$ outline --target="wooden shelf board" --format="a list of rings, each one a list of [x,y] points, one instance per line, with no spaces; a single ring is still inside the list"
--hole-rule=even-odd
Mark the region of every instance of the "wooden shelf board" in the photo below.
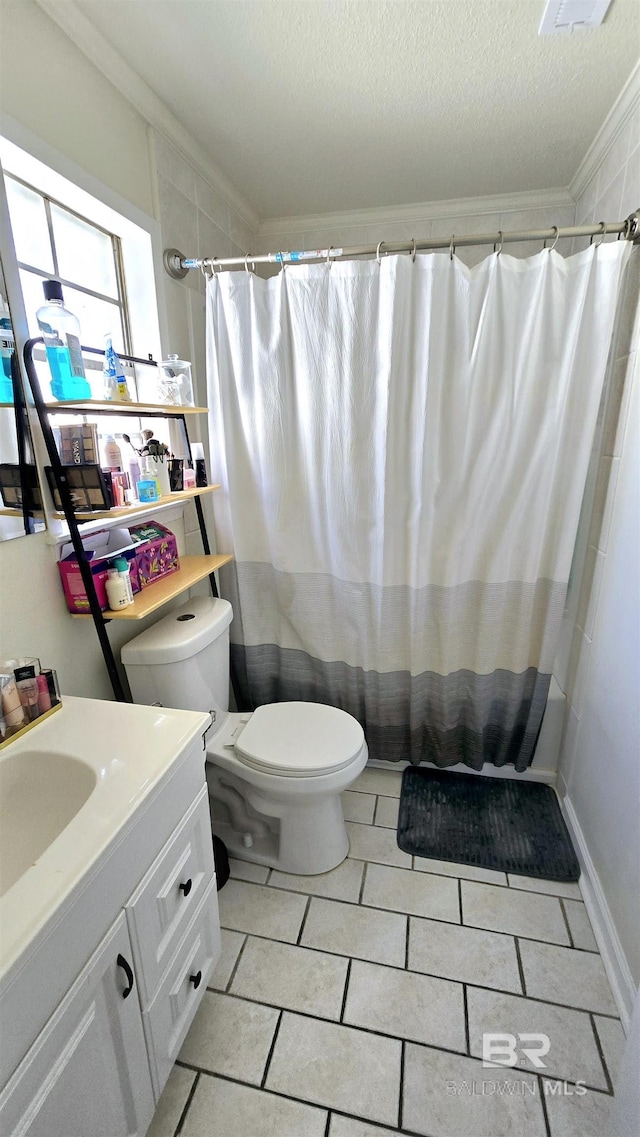
[[[105,519],[114,520],[125,520],[147,512],[155,507],[181,503],[214,491],[220,488],[219,484],[180,491],[163,496],[155,502],[144,502],[122,507],[115,507],[109,510],[80,512],[75,514],[76,522],[81,523]],[[53,516],[59,519],[65,520],[65,515],[63,511],[55,511]]]
[[[44,403],[49,412],[67,413],[90,414],[92,410],[110,410],[115,415],[134,413],[142,418],[147,413],[151,416],[156,415],[206,414],[209,408],[203,407],[179,406],[171,404],[164,404],[95,400],[65,400]]]
[[[198,555],[181,557],[179,570],[146,587],[141,593],[136,594],[133,604],[120,611],[105,610],[103,614],[104,620],[141,620],[224,565],[233,560],[232,555]],[[72,613],[74,619],[92,619],[90,613]]]

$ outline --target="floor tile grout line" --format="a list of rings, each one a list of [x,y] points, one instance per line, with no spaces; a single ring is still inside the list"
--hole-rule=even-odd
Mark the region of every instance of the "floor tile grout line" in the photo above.
[[[260,1089],[264,1089],[268,1075],[272,1058],[275,1048],[280,1027],[284,1013],[284,1009],[280,1011],[276,1025],[267,1057],[260,1085]]]
[[[514,936],[514,942],[521,986],[522,990],[522,995],[527,998],[526,982],[523,963],[522,961],[519,940],[518,936]]]
[[[353,960],[349,957],[345,979],[345,982],[339,1020],[337,1021],[342,1025],[344,1022],[344,1015],[346,1008],[351,971]]]
[[[410,918],[407,914],[406,921],[405,946],[405,955],[404,970],[409,972],[410,941]]]
[[[327,1118],[324,1133],[324,1137],[329,1137],[332,1117],[332,1111],[328,1109],[327,1114]]]
[[[244,950],[250,936],[246,933],[235,962],[224,993],[229,993],[237,972]]]
[[[178,1137],[184,1126],[188,1112],[201,1076],[199,1069],[193,1082],[179,1118],[177,1125],[174,1131],[173,1137]]]
[[[544,1087],[541,1075],[537,1076],[539,1092],[541,1103],[544,1123],[545,1127],[546,1137],[552,1137],[550,1124],[546,1104]]]
[[[350,1113],[333,1106],[329,1106],[314,1100],[295,1096],[270,1087],[263,1087],[251,1082],[247,1082],[227,1074],[221,1073],[178,1060],[175,1064],[194,1072],[262,1092],[269,1095],[300,1104],[313,1106],[319,1109],[329,1110],[331,1114],[353,1120],[383,1127],[389,1124],[383,1121],[374,1121],[370,1118],[361,1115]],[[545,1079],[549,1081],[561,1081],[570,1086],[585,1085],[585,1089],[592,1093],[598,1094],[605,1098],[611,1099],[612,1095],[606,1091],[569,1079],[546,1075]],[[458,1057],[466,1057],[458,1052],[443,1051],[439,1048],[426,1046],[421,1043],[415,1043],[419,1048],[439,1050],[444,1053],[450,1053]],[[425,1137],[424,1133],[420,1134],[416,1131],[404,1128],[400,1131],[407,1137]],[[482,1070],[482,1059],[472,1055],[471,1060],[477,1062]],[[524,1070],[523,1073],[530,1074],[535,1078],[543,1076],[536,1075],[534,1071]],[[411,1040],[399,1040],[408,1042]]]
[[[367,907],[363,905],[363,898],[366,878],[369,862],[366,861],[362,863],[364,866],[361,878],[357,906],[360,907]]]
[[[463,1001],[464,1023],[465,1030],[466,1050],[467,1055],[471,1058],[470,1043],[469,1016],[468,1011],[468,1005],[467,986],[465,982],[463,985]]]
[[[601,1043],[594,1016],[596,1012],[590,1012],[590,1018],[592,1029],[594,1035],[599,1056],[604,1070],[605,1076],[610,1093],[613,1095],[614,1091],[613,1081],[611,1077],[603,1047]]]
[[[398,1100],[398,1131],[402,1130],[404,1106],[404,1082],[405,1060],[405,1054],[406,1044],[404,1039],[401,1043],[400,1066],[399,1097]]]
[[[458,901],[459,921],[460,925],[463,925],[462,893],[461,880],[462,879],[458,878]]]
[[[482,925],[443,919],[432,916],[426,916],[422,913],[408,912],[398,909],[383,908],[370,902],[366,903],[361,899],[357,901],[344,898],[313,893],[306,893],[279,885],[269,887],[270,894],[284,891],[287,895],[306,896],[332,902],[364,907],[376,911],[384,911],[391,914],[410,915],[420,919],[431,920],[452,925],[458,927],[466,927],[501,935],[513,936],[517,934],[519,938],[538,943],[567,948],[590,955],[601,955],[599,950],[575,948],[571,942],[567,944],[554,940],[543,940],[520,933],[510,932],[495,928],[488,928]],[[402,872],[412,872],[397,865],[384,864],[380,862],[364,861],[350,857],[349,860],[364,864],[367,869],[370,864],[378,864],[382,867],[396,869]],[[464,883],[466,879],[436,874],[422,874],[426,875],[439,875],[439,879],[445,879]],[[267,886],[245,881],[240,881],[236,883],[249,884],[258,888]],[[230,928],[226,925],[222,925],[228,930],[242,931],[242,929]],[[562,900],[563,898],[553,896],[548,899]],[[483,882],[471,881],[470,883],[485,883]]]
[[[485,991],[526,999],[562,1009],[572,1010],[582,1014],[594,1014],[612,1021],[621,1021],[620,1016],[603,1010],[580,1007],[565,1003],[559,1003],[536,996],[525,995],[520,991],[511,990],[504,988],[490,987],[470,982],[466,980],[424,971],[419,971],[414,968],[406,968],[399,965],[365,958],[358,956],[350,956],[344,952],[333,951],[310,944],[294,944],[290,941],[283,941],[251,932],[244,935],[274,943],[284,943],[285,945],[344,959],[352,958],[364,962],[402,972],[406,970],[411,974],[422,975],[449,983],[453,983]],[[207,987],[213,993],[228,994],[238,997],[235,992],[227,991],[221,991],[215,988]],[[541,941],[527,941],[531,942],[543,942]],[[270,1006],[275,1004],[264,1004]]]
[[[291,1007],[283,1007],[254,998],[234,993],[230,993],[227,997],[246,1003],[252,1004],[277,1011],[281,1017],[285,1013],[296,1015],[301,1018],[336,1026],[340,1026],[380,1038],[394,1040],[400,1042],[408,1042],[444,1053],[460,1057],[469,1057],[481,1062],[481,1057],[473,1054],[443,1046],[436,1043],[384,1032],[370,1027],[351,1022],[345,1023],[333,1018],[328,1018],[306,1011]],[[207,1068],[188,1063],[180,1062],[180,1064],[209,1073],[216,1073]],[[574,1081],[558,1074],[548,1076],[554,1080]],[[587,1086],[590,1089],[595,1089],[602,1094],[610,1094],[609,1089]],[[582,1014],[589,1016],[594,1012],[586,1012],[576,1008],[560,1008],[577,1011]],[[468,984],[458,984],[462,986],[472,986]],[[535,1070],[526,1072],[535,1073]]]
[[[232,1076],[204,1069],[180,1061],[176,1063],[182,1068],[191,1070],[206,1077],[216,1078],[222,1081],[259,1091],[267,1095],[298,1104],[313,1107],[320,1110],[327,1110],[332,1118],[335,1116],[362,1123],[377,1126],[388,1127],[388,1123],[381,1121],[374,1121],[368,1117],[347,1112],[336,1107],[324,1105],[314,1100],[297,1097],[272,1088],[262,1088],[254,1083],[246,1082]],[[421,1134],[414,1130],[402,1129],[402,1137],[425,1137],[425,1134]]]
[[[295,946],[300,946],[307,918],[311,905],[312,897],[309,895],[299,930],[298,935]]]
[[[564,898],[560,898],[560,905],[561,909],[567,932],[571,946],[574,947],[573,937],[568,917],[563,901]]]

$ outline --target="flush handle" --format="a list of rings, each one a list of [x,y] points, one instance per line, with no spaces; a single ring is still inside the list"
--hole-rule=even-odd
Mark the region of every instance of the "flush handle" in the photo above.
[[[189,980],[193,985],[194,989],[197,989],[199,987],[202,977],[202,973],[200,969],[195,975],[190,975]]]
[[[190,878],[185,882],[179,884],[179,890],[183,892],[184,896],[186,897],[190,894],[192,887],[192,878]]]
[[[128,985],[125,988],[122,993],[123,999],[126,999],[130,995],[134,985],[134,975],[131,966],[122,954],[118,954],[117,959],[117,966],[121,968],[125,973]]]

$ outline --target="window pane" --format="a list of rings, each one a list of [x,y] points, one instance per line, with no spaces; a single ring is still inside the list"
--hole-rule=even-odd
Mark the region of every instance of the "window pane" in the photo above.
[[[104,349],[104,337],[111,332],[115,350],[119,352],[125,351],[121,312],[117,304],[98,299],[67,286],[63,286],[64,304],[81,321],[81,343],[95,348]]]
[[[54,267],[44,202],[41,196],[6,175],[6,190],[17,259],[40,269],[44,272],[53,273]]]
[[[83,286],[117,299],[117,281],[112,240],[109,236],[56,205],[51,204],[51,214],[60,276]]]

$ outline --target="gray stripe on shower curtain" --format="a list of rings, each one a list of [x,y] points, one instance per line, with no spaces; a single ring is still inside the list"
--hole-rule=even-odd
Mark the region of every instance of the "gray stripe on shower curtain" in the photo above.
[[[253,647],[231,644],[231,653],[240,692],[246,709],[266,703],[294,700],[328,703],[350,712],[364,727],[370,758],[387,761],[431,762],[441,767],[462,763],[478,771],[486,761],[498,766],[513,764],[518,772],[526,769],[533,757],[552,675],[539,673],[533,666],[521,674],[500,670],[484,676],[463,670],[444,676],[429,671],[414,677],[405,671],[379,673],[337,662],[326,663],[303,652],[267,644]]]
[[[500,766],[510,762],[523,771],[532,759],[546,703],[557,634],[562,618],[567,585],[550,581],[497,583],[471,582],[449,588],[432,586],[416,589],[344,581],[323,573],[295,574],[281,573],[270,564],[241,562],[222,569],[222,586],[236,613],[231,629],[232,658],[244,710],[269,702],[300,699],[337,705],[355,716],[363,725],[372,757],[388,761],[430,761],[444,767],[461,761],[478,770],[486,760]],[[475,659],[493,661],[486,672],[474,672],[463,666],[471,642]],[[365,642],[358,629],[377,627],[375,642]],[[428,668],[411,667],[411,657]]]

